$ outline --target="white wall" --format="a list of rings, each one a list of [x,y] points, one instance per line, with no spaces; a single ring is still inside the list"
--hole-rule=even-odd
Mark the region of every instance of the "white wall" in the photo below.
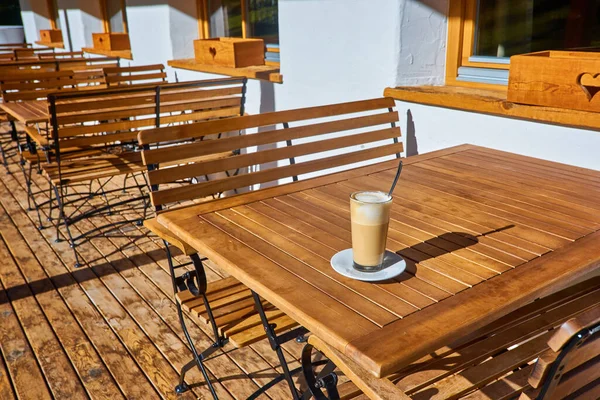
[[[31,2],[36,0],[20,0],[21,15],[23,23],[24,31],[25,38],[28,43],[32,43],[39,39],[38,32],[36,25],[35,13],[34,13]]]
[[[440,85],[444,84],[445,67],[447,22],[446,13],[448,5],[448,0],[405,0],[400,2],[401,6],[400,14],[401,24],[399,38],[399,45],[397,57],[398,64],[397,75],[395,81],[396,86],[423,85]]]
[[[578,166],[600,170],[600,157],[597,152],[600,147],[600,133],[592,131],[487,115],[403,102],[397,102],[398,109],[402,122],[401,126],[408,155],[424,153],[461,144],[468,143]]]
[[[445,16],[448,0],[279,0],[279,23],[283,84],[249,80],[246,112],[255,113],[377,97],[381,96],[386,86],[443,84],[447,29]],[[600,170],[600,158],[595,155],[600,146],[600,133],[398,102],[408,154],[422,153],[464,143],[471,143]],[[170,59],[193,57],[193,41],[198,35],[195,1],[169,0],[127,0],[129,31],[134,59],[130,64],[165,63]],[[58,0],[59,8],[67,8],[73,49],[91,45],[91,32],[102,32],[97,0]],[[45,23],[35,12],[46,0],[20,0],[27,39],[33,42]],[[215,75],[177,69],[179,81],[211,78]],[[169,79],[174,81],[175,71],[169,68]],[[406,118],[410,109],[412,120]]]
[[[148,5],[148,3],[154,3],[143,0],[127,0],[127,12],[128,30],[132,53],[134,57],[134,61],[123,60],[122,65],[138,65],[160,63],[166,64],[167,60],[172,58],[172,47],[170,37],[170,31],[169,6],[164,2],[166,4],[154,4]]]
[[[0,44],[19,43],[24,42],[24,28],[21,26],[0,26]]]

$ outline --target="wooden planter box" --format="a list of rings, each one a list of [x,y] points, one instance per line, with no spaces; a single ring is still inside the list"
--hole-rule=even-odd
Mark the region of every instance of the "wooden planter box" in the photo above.
[[[600,111],[600,85],[600,53],[588,52],[558,51],[546,51],[511,57],[507,100],[516,103],[582,110],[587,111]]]
[[[260,65],[264,65],[265,48],[263,39],[253,39],[231,38],[222,37],[224,38],[204,39],[195,40],[194,45],[195,57],[196,61],[202,64],[214,65],[218,65],[226,67],[237,68]]]
[[[45,43],[59,43],[63,42],[62,31],[57,29],[52,30],[52,29],[48,30],[40,30],[40,42]]]
[[[110,51],[115,50],[131,50],[129,38],[127,33],[93,33],[93,48],[100,50],[106,50]]]

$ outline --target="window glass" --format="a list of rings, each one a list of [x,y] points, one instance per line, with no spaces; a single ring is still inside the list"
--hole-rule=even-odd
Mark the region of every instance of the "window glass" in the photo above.
[[[509,57],[516,54],[547,50],[557,50],[586,47],[600,47],[600,0],[479,0],[473,54],[478,56]]]
[[[4,0],[0,2],[0,26],[11,25],[19,26],[23,25],[21,17],[19,1],[17,0]]]
[[[242,12],[240,0],[208,0],[208,7],[210,31],[210,37],[242,37]]]
[[[263,38],[266,44],[278,44],[278,0],[249,0],[249,12],[248,37]]]
[[[125,31],[123,21],[124,20],[121,0],[106,0],[106,8],[107,16],[110,27],[110,31],[116,33],[120,33]]]

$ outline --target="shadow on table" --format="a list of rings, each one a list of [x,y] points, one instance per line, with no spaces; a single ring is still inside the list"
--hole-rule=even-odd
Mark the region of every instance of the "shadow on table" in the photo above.
[[[396,253],[402,256],[406,262],[406,269],[404,273],[394,279],[387,283],[401,282],[409,279],[415,275],[418,268],[418,263],[445,255],[459,250],[468,248],[480,242],[479,238],[485,236],[507,230],[514,227],[514,225],[507,225],[507,226],[483,233],[476,236],[463,232],[448,232],[407,248],[396,250]],[[387,281],[379,282],[385,284]]]

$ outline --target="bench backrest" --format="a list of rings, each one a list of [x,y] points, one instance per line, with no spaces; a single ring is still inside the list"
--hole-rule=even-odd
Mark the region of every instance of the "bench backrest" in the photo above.
[[[4,101],[21,101],[41,99],[45,100],[48,95],[57,91],[62,91],[67,92],[76,90],[76,83],[73,71],[59,71],[41,72],[37,71],[33,72],[30,71],[26,72],[21,72],[10,74],[0,77],[0,92]]]
[[[45,54],[50,54],[54,55],[55,51],[53,48],[17,48],[13,50],[14,60],[19,60],[35,58],[39,58],[40,55]]]
[[[400,129],[395,125],[399,118],[392,98],[377,99],[253,115],[150,130],[140,133],[138,140],[143,147],[142,158],[147,167],[152,203],[159,210],[179,202],[201,199],[214,194],[240,189],[288,178],[298,179],[298,175],[332,172],[332,169],[346,169],[353,164],[377,161],[383,157],[398,156],[404,150],[400,141]],[[226,175],[220,178],[175,186],[174,183],[184,181],[195,182],[198,178],[225,171]],[[213,160],[202,161],[201,157],[233,151],[234,156]],[[257,128],[257,133],[226,137],[224,133],[248,130]],[[234,173],[244,170],[251,171],[243,174]]]
[[[522,399],[562,399],[575,394],[581,398],[600,399],[600,306],[597,305],[563,324],[550,339],[548,344],[551,350],[539,357],[528,382],[537,390],[526,392],[522,395]]]
[[[40,53],[38,56],[40,60],[60,60],[64,59],[83,58],[84,56],[84,52],[82,51],[72,51],[68,52],[57,52],[48,54]]]
[[[8,48],[11,52],[14,48],[23,48],[32,47],[32,44],[28,43],[1,43],[0,46],[0,51],[4,51]]]
[[[136,86],[98,90],[81,91],[77,93],[56,93],[48,96],[52,128],[52,135],[57,156],[59,158],[61,149],[75,147],[84,149],[91,147],[121,145],[137,142],[137,131],[172,124],[240,115],[244,108],[246,78],[226,78],[221,79],[197,81],[149,86]]]
[[[119,63],[119,59],[109,59],[105,60],[99,60],[95,62],[71,63],[67,66],[75,72],[75,77],[78,82],[79,89],[81,89],[88,87],[91,89],[99,89],[107,87],[104,72],[104,68],[118,67]]]
[[[114,67],[104,68],[104,78],[108,87],[121,85],[142,84],[151,84],[165,82],[167,81],[166,76],[167,78],[164,65],[160,64],[156,64],[152,65],[148,65],[128,67]]]

